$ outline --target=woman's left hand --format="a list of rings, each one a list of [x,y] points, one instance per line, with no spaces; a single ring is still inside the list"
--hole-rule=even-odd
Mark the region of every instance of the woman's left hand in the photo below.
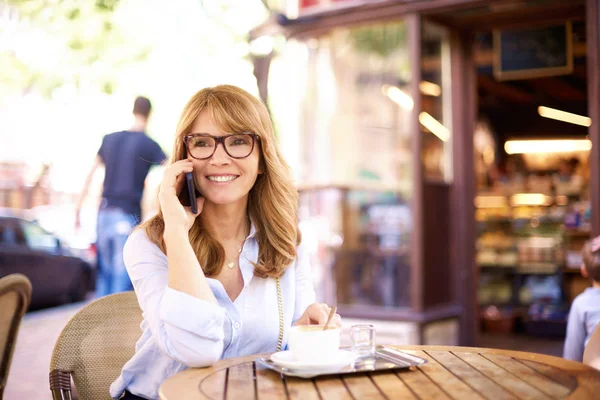
[[[299,319],[293,324],[294,326],[301,325],[324,325],[326,322],[330,312],[330,308],[327,304],[323,303],[314,303],[309,306],[306,309]],[[332,318],[329,324],[331,326],[341,327],[341,316],[336,313]]]

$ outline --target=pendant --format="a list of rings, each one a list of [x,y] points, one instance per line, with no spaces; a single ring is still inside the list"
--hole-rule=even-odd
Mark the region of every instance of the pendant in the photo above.
[[[232,261],[231,261],[227,263],[228,268],[233,269],[235,265],[236,264]]]

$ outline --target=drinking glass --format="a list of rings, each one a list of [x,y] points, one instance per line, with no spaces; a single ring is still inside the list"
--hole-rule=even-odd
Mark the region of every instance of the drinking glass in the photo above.
[[[360,358],[369,357],[373,357],[375,353],[375,329],[374,325],[368,324],[362,324],[358,325],[352,325],[350,334],[351,336],[352,351]]]

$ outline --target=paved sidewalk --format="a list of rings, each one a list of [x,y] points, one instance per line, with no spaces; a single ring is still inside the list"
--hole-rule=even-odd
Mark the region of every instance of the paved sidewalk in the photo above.
[[[69,320],[86,302],[82,302],[57,307],[50,309],[31,312],[25,315],[20,328],[4,395],[5,400],[53,400],[49,388],[49,365],[54,345],[61,331]]]

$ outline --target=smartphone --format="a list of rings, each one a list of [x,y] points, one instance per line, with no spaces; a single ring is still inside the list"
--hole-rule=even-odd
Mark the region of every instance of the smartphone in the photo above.
[[[187,187],[189,201],[192,213],[195,214],[199,213],[198,212],[197,207],[197,196],[196,189],[192,172],[185,173],[186,177],[186,189]]]
[[[185,176],[186,183],[181,191],[178,196],[180,201],[182,205],[191,207],[192,214],[198,214],[197,205],[197,198],[200,194],[197,190],[194,182],[193,173],[188,171]],[[184,157],[187,158],[187,149],[185,149]]]
[[[183,187],[181,191],[178,195],[179,200],[183,206],[190,207],[192,212],[197,215],[198,211],[196,198],[201,195],[197,190],[194,181],[192,172],[189,173],[185,173],[185,178],[186,182]]]

